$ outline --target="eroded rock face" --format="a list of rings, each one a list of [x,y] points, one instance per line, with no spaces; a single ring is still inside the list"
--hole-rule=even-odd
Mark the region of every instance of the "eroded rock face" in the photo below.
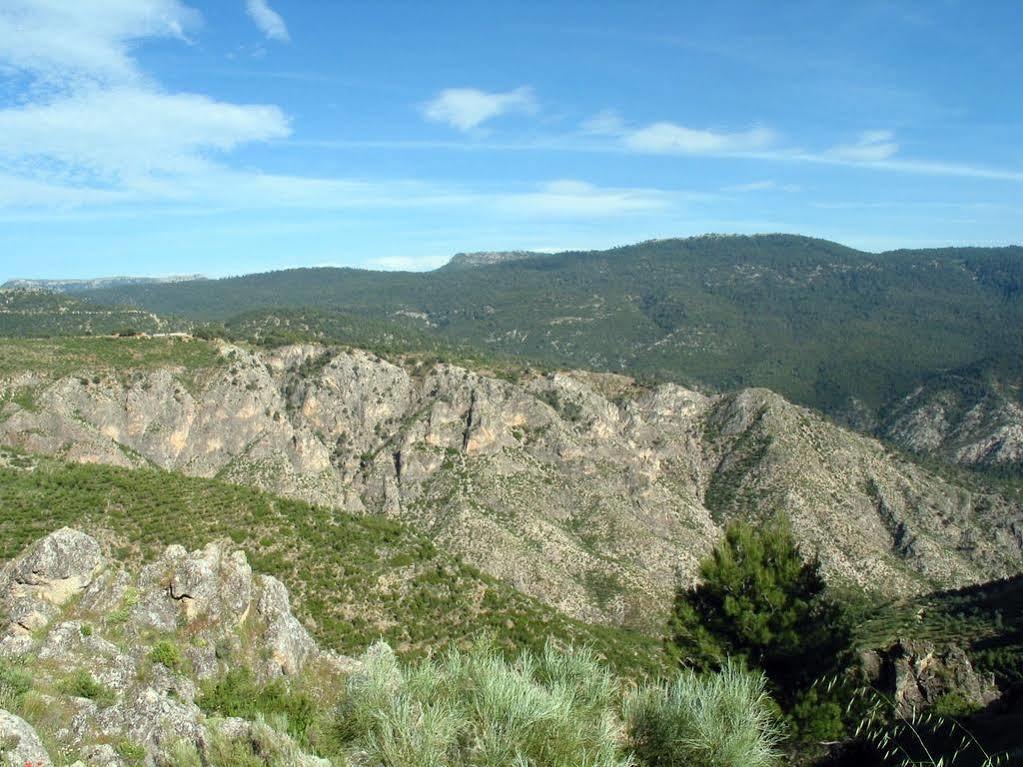
[[[885,437],[914,452],[936,455],[953,463],[977,467],[1023,470],[1023,373],[1017,359],[1004,369],[994,360],[933,376],[887,409],[879,430]]]
[[[940,647],[923,640],[901,640],[882,651],[868,651],[862,655],[863,666],[870,681],[892,697],[901,714],[906,715],[929,708],[944,695],[954,695],[971,705],[983,707],[998,699],[999,693],[993,674],[976,672],[963,648],[953,645]]]
[[[64,529],[47,536],[4,567],[0,585],[0,626],[6,626],[0,656],[19,661],[33,679],[33,693],[57,714],[50,735],[87,765],[124,763],[108,744],[127,742],[145,750],[149,762],[183,742],[202,748],[209,740],[212,723],[197,705],[202,680],[214,679],[234,668],[247,667],[261,684],[280,678],[287,680],[305,672],[331,678],[351,667],[351,661],[320,649],[290,611],[288,592],[280,580],[252,573],[244,554],[227,541],[214,542],[193,553],[174,545],[136,574],[103,555],[100,544],[85,533]],[[16,755],[16,765],[50,763],[30,725],[6,712],[0,714],[0,753]],[[288,748],[301,754],[288,739]]]
[[[1023,512],[1018,501],[976,493],[899,460],[876,441],[848,432],[762,388],[714,398],[669,383],[649,390],[622,376],[579,372],[531,375],[512,382],[453,365],[401,366],[361,351],[298,345],[260,353],[222,344],[222,364],[186,381],[173,369],[156,369],[120,380],[66,378],[32,383],[39,406],[34,412],[7,402],[0,420],[0,440],[29,450],[121,465],[154,464],[193,475],[212,476],[356,512],[382,513],[417,528],[479,568],[579,619],[649,628],[660,624],[675,587],[693,582],[699,564],[730,519],[786,513],[805,551],[819,554],[827,576],[893,594],[978,582],[1018,571],[1023,562]],[[171,589],[193,610],[201,609],[183,571]]]

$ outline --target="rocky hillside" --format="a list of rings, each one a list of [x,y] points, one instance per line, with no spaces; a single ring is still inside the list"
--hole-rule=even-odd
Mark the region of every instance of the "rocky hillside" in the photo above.
[[[454,269],[471,268],[515,261],[532,258],[543,257],[545,254],[529,251],[483,251],[467,253],[456,253],[442,269]]]
[[[591,647],[618,673],[633,678],[658,673],[666,663],[659,634],[635,632],[578,622],[472,567],[406,525],[374,515],[352,515],[330,508],[282,498],[239,485],[150,468],[130,469],[94,464],[78,464],[0,449],[0,562],[14,557],[42,535],[65,526],[88,532],[132,567],[157,559],[170,542],[197,549],[212,540],[228,539],[248,553],[252,566],[287,583],[295,613],[322,646],[355,656],[381,638],[403,656],[414,658],[463,644],[484,633],[507,653],[542,650],[548,640]]]
[[[989,359],[973,365],[927,377],[910,393],[886,410],[878,432],[888,439],[914,452],[937,456],[954,463],[974,467],[1000,470],[1016,474],[1023,472],[1023,357]]]
[[[275,718],[251,720],[224,714],[216,685],[227,679],[246,679],[250,693],[274,685],[278,702],[286,704],[297,681],[302,680],[307,708],[313,705],[316,690],[330,690],[354,662],[319,648],[290,610],[288,593],[279,580],[252,572],[244,554],[222,541],[190,553],[176,544],[136,572],[106,554],[97,539],[65,527],[38,542],[0,569],[0,766],[65,764],[114,767],[180,761],[191,753],[204,764],[239,764],[238,757],[272,753],[286,754],[288,764],[311,766],[328,762],[305,753],[295,737],[298,719]]]
[[[677,581],[692,581],[697,563],[730,517],[787,514],[808,551],[819,553],[830,578],[890,593],[914,593],[938,584],[955,586],[1019,571],[1023,526],[1019,501],[960,487],[890,454],[880,443],[844,430],[764,389],[752,389],[714,398],[671,384],[645,389],[626,377],[591,373],[524,374],[512,381],[451,365],[389,362],[366,352],[294,345],[271,352],[179,341],[181,348],[212,348],[218,357],[208,367],[184,369],[171,365],[18,372],[8,368],[0,427],[0,441],[29,451],[122,466],[155,465],[202,477],[216,477],[358,512],[379,512],[417,527],[483,570],[580,619],[641,626],[659,621]]]

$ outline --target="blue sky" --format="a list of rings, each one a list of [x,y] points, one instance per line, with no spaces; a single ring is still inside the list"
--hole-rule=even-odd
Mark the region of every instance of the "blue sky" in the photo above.
[[[825,237],[870,250],[952,244],[1023,243],[1023,8],[1017,0],[974,2],[532,2],[369,2],[274,0],[5,0],[0,5],[0,277],[74,277],[120,274],[229,274],[323,264],[399,269],[433,269],[455,252],[472,250],[600,248],[652,238],[716,232],[795,232]]]

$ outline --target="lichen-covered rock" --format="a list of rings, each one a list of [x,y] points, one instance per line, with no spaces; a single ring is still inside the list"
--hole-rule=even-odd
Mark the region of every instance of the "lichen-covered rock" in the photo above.
[[[178,545],[169,546],[160,558],[143,569],[140,580],[141,594],[135,613],[139,620],[158,630],[173,631],[179,620],[187,623],[204,622],[214,626],[230,629],[243,622],[249,610],[252,594],[252,572],[243,553],[224,541],[210,543],[203,550],[190,553]]]
[[[244,666],[260,684],[283,676],[287,684],[314,664],[313,676],[328,682],[346,669],[345,659],[321,650],[291,612],[287,588],[273,577],[254,575],[243,552],[228,541],[215,541],[194,552],[172,545],[136,575],[117,562],[103,560],[97,541],[74,530],[60,530],[39,542],[4,567],[0,599],[34,653],[21,653],[36,696],[47,711],[47,734],[87,767],[119,767],[143,757],[152,766],[183,744],[201,754],[211,741],[211,723],[198,705],[203,680],[212,680]],[[318,766],[321,762],[302,751],[290,737],[266,723],[233,722],[237,735],[252,747],[271,748],[287,756],[283,764]],[[16,765],[49,763],[31,726],[14,716],[0,711],[0,746],[16,756]],[[30,630],[20,622],[26,614],[36,615]],[[70,546],[76,552],[58,561]]]
[[[0,571],[0,656],[20,656],[30,651],[34,646],[33,635],[59,613],[62,606],[85,589],[103,566],[104,561],[99,543],[86,534],[67,528],[62,528],[50,534],[8,563]]]
[[[28,764],[47,767],[52,763],[35,730],[24,720],[0,708],[0,767],[23,767]]]
[[[260,580],[261,590],[257,608],[265,627],[262,639],[269,652],[269,656],[266,660],[266,676],[293,675],[299,672],[306,662],[318,649],[311,636],[291,612],[289,597],[286,589],[281,582],[270,576],[262,576]]]

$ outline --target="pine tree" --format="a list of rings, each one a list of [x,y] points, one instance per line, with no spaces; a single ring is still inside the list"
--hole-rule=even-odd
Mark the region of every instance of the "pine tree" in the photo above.
[[[842,608],[828,596],[817,559],[805,560],[786,522],[774,521],[760,530],[744,522],[732,523],[711,555],[701,564],[699,585],[678,592],[670,625],[669,650],[681,664],[699,669],[719,669],[727,657],[738,658],[766,673],[782,699],[791,701],[817,677],[835,670],[850,641],[850,629]]]

